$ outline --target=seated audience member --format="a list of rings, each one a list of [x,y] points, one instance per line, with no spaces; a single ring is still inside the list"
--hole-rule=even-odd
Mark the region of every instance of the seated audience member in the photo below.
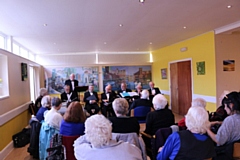
[[[47,95],[43,97],[41,101],[41,106],[36,115],[36,117],[40,123],[43,119],[44,121],[44,112],[50,109],[51,107],[51,97],[48,95]]]
[[[105,92],[101,94],[101,102],[102,114],[106,117],[110,117],[115,116],[115,114],[112,107],[112,103],[114,100],[115,99],[115,95],[113,94],[112,93],[111,88],[109,85],[105,87]]]
[[[217,143],[217,145],[222,145],[227,144],[240,140],[240,131],[239,133],[240,127],[240,93],[238,92],[232,92],[226,95],[226,100],[224,101],[225,109],[227,113],[229,116],[225,118],[217,132],[217,134],[214,134],[210,129],[210,127],[207,131],[208,135],[212,138],[213,141]]]
[[[61,94],[61,98],[62,102],[68,102],[69,103],[75,101],[80,101],[78,97],[78,96],[77,92],[73,91],[70,90],[70,85],[65,85],[64,88],[64,93]]]
[[[35,115],[37,113],[41,106],[41,102],[42,98],[46,95],[48,95],[48,92],[46,88],[41,88],[40,91],[39,95],[40,94],[38,98],[36,99],[35,104],[35,110],[34,108]]]
[[[77,87],[79,82],[77,82],[79,81],[75,79],[75,75],[72,73],[69,78],[71,78],[65,81],[65,85],[69,85],[70,87],[70,92],[75,90],[75,87]]]
[[[45,122],[51,126],[57,129],[58,131],[60,128],[61,122],[63,118],[61,114],[59,113],[58,112],[58,111],[61,107],[62,103],[61,99],[57,98],[58,97],[53,97],[51,101],[51,110],[48,111],[45,116]]]
[[[121,83],[121,89],[117,91],[119,92],[117,94],[121,97],[122,97],[120,93],[131,92],[132,92],[132,90],[127,88],[127,87],[126,83]]]
[[[79,160],[95,160],[93,159],[104,160],[108,159],[111,160],[142,160],[142,157],[140,149],[135,146],[125,142],[121,141],[115,142],[117,141],[111,140],[112,136],[112,127],[110,121],[107,119],[102,115],[93,115],[86,120],[85,125],[86,129],[85,130],[85,135],[82,136],[77,139],[74,143],[74,151],[75,157]]]
[[[137,96],[132,97],[134,98],[134,100],[142,98],[141,97],[142,87],[140,82],[135,88],[136,88],[136,93],[139,95]]]
[[[204,99],[200,98],[197,98],[192,101],[192,106],[198,106],[203,108],[206,109],[206,101]],[[185,117],[179,121],[178,124],[179,128],[182,130],[187,129],[185,122],[186,117],[185,119]]]
[[[133,102],[129,110],[131,110],[139,106],[153,107],[153,105],[151,101],[149,99],[149,94],[148,90],[143,90],[141,94],[141,99],[138,99],[134,101]]]
[[[165,128],[175,124],[175,120],[174,115],[171,110],[167,108],[168,104],[167,100],[163,95],[159,94],[155,96],[154,96],[153,100],[153,104],[155,111],[151,112],[150,111],[147,115],[146,122],[146,128],[144,132],[151,135],[154,135],[157,130],[161,128]]]
[[[210,121],[223,121],[228,115],[225,109],[223,108],[225,108],[224,103],[225,100],[227,100],[226,95],[230,93],[229,91],[224,91],[220,97],[220,99],[219,97],[220,103],[221,105],[219,106],[215,112],[210,113]]]
[[[86,103],[85,105],[85,109],[90,115],[97,114],[99,111],[100,110],[98,104],[99,99],[98,96],[97,92],[94,91],[94,86],[92,85],[90,85],[87,92],[84,93],[84,102]]]
[[[86,118],[81,105],[79,102],[72,102],[67,109],[63,117],[63,119],[61,123],[60,130],[60,134],[66,136],[72,136],[83,135],[85,130],[84,123],[86,119]]]
[[[206,129],[210,126],[210,124],[208,120],[208,114],[204,108],[200,107],[191,107],[188,111],[188,112],[186,116],[186,123],[188,130],[184,130],[179,132],[175,132],[170,135],[165,143],[165,145],[159,149],[160,153],[157,156],[157,160],[176,159],[184,159],[182,160],[189,159],[197,159],[201,160],[211,158],[215,156],[214,144],[212,140],[204,133],[206,133]]]
[[[112,123],[112,132],[115,133],[130,133],[134,132],[138,134],[139,134],[140,127],[138,121],[135,117],[131,117],[127,116],[128,111],[129,107],[127,100],[123,98],[118,98],[113,101],[113,108],[116,115],[116,117],[110,117],[109,119]]]
[[[151,88],[147,91],[149,91],[149,96],[151,101],[155,95],[160,94],[161,94],[161,92],[159,88],[157,87],[153,87],[155,86],[154,82],[149,82],[149,87]]]

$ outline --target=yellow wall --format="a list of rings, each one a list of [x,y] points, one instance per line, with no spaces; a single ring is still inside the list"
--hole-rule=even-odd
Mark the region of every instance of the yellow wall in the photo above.
[[[168,46],[152,52],[153,58],[153,63],[152,67],[153,75],[153,80],[157,86],[163,90],[170,91],[169,86],[169,69],[168,71],[168,79],[161,79],[161,69],[164,68],[170,69],[169,68],[169,62],[182,60],[185,59],[192,59],[192,69],[193,89],[192,87],[193,94],[197,94],[205,96],[211,96],[216,97],[216,78],[215,51],[214,32],[212,31],[184,41]],[[205,75],[197,75],[196,62],[201,62],[205,60]],[[216,109],[216,103],[210,104],[207,107],[208,110],[213,111]],[[184,52],[179,51],[181,50],[179,49],[185,47],[187,47],[188,50]]]
[[[19,132],[25,127],[27,126],[30,118],[30,113],[29,115],[28,110],[26,110],[6,123],[1,126],[0,127],[0,151],[4,149],[12,140],[12,135],[13,135]]]

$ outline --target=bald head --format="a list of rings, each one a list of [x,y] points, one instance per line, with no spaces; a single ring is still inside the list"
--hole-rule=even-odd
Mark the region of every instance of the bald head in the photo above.
[[[73,74],[70,75],[70,80],[74,80],[75,79],[75,75]]]

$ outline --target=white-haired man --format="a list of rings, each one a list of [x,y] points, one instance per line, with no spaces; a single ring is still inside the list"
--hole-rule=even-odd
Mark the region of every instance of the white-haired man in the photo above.
[[[158,93],[155,97],[154,95],[153,101],[152,101],[155,111],[151,112],[148,113],[146,120],[146,128],[144,132],[150,134],[150,135],[154,135],[157,130],[161,128],[165,128],[175,124],[175,120],[174,115],[170,109],[168,109],[168,104],[167,100],[163,95],[159,94]]]
[[[75,79],[75,74],[72,73],[69,78],[71,78],[65,81],[65,85],[69,85],[70,87],[70,91],[74,91],[75,89],[75,87],[77,87],[79,82],[77,82],[79,81]]]
[[[136,99],[135,102],[134,100],[129,110],[131,110],[139,106],[152,107],[153,107],[153,105],[151,101],[149,99],[149,94],[148,89],[147,91],[146,89],[141,92],[141,97],[140,99]]]

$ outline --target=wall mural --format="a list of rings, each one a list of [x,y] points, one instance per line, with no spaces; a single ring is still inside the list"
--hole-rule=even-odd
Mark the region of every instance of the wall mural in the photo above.
[[[73,73],[75,74],[75,79],[79,81],[79,86],[85,86],[92,85],[92,83],[95,87],[94,88],[96,92],[97,90],[98,92],[99,88],[98,67],[71,67],[73,68],[67,67],[49,67],[45,68],[45,85],[48,90],[49,94],[56,94],[63,93],[64,91],[64,84],[67,79],[69,79],[70,74]]]
[[[148,84],[151,80],[152,75],[151,70],[151,66],[105,66],[102,68],[103,72],[103,88],[104,86],[104,89],[107,84],[111,84],[113,90],[119,90],[120,88],[121,83],[124,82],[127,84],[127,88],[134,90],[135,90],[136,85],[140,82],[142,86],[144,90],[145,89],[149,88]]]

